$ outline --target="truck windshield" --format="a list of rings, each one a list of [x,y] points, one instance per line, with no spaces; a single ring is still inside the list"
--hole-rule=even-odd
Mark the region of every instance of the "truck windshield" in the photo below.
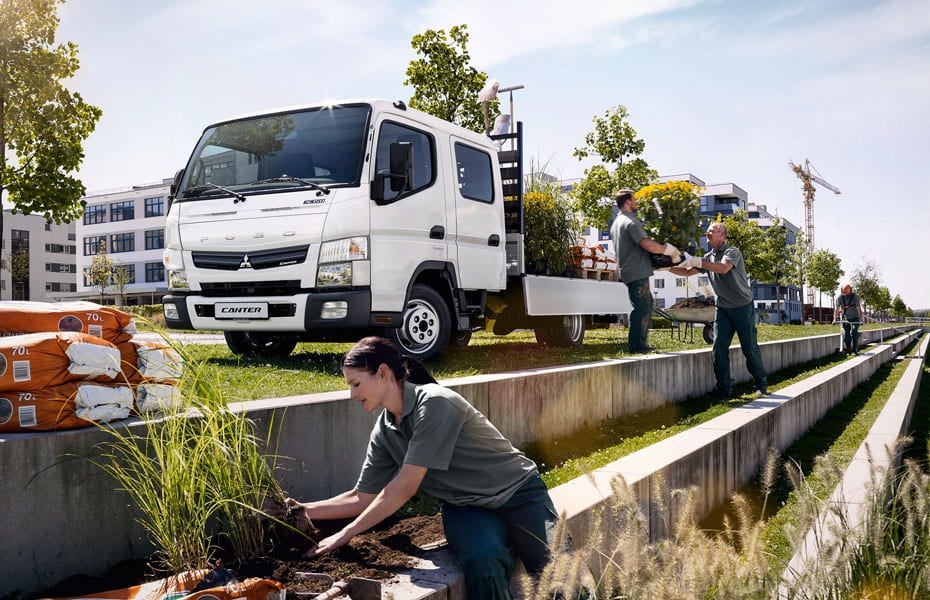
[[[196,146],[181,183],[178,199],[194,199],[237,192],[244,193],[273,189],[305,187],[309,185],[326,187],[359,185],[370,106],[362,104],[314,108],[297,112],[267,115],[224,123],[208,128]]]

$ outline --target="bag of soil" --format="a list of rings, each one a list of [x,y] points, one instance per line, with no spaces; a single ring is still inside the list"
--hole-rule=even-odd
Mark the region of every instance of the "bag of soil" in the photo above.
[[[83,333],[69,332],[46,332],[5,337],[0,337],[0,391],[33,391],[69,382],[84,380],[94,380],[107,382],[118,381],[121,376],[119,350],[112,344],[98,337]]]
[[[90,302],[80,301],[57,303],[22,301],[0,302],[0,336],[59,331],[79,332],[102,338],[114,343],[130,339],[137,332],[133,315],[108,306],[103,306]]]

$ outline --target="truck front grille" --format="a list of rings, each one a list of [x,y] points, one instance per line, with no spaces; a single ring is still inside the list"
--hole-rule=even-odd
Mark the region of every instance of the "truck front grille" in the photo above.
[[[287,296],[301,293],[300,280],[280,280],[278,281],[236,282],[202,283],[201,294],[207,297],[222,297],[261,296]]]
[[[229,270],[252,269],[257,270],[303,263],[306,259],[309,245],[278,249],[247,252],[192,252],[192,258],[195,266],[204,269]]]

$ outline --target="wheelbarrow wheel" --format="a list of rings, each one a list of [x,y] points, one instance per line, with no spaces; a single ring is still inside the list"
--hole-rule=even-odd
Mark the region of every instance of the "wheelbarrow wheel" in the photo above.
[[[702,330],[702,336],[704,341],[709,344],[713,344],[714,338],[713,323],[706,323]]]

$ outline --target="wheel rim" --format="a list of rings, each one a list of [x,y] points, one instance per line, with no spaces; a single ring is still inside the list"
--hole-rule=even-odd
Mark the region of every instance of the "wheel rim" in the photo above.
[[[584,325],[583,318],[579,315],[571,315],[565,317],[565,328],[572,343],[576,343],[584,336]]]
[[[399,331],[399,337],[405,349],[412,353],[420,354],[430,349],[436,342],[440,334],[440,321],[438,312],[433,305],[420,299],[409,302],[404,315],[402,326]]]

